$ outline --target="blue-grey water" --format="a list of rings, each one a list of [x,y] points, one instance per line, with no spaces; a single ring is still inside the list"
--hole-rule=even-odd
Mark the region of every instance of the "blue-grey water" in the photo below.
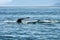
[[[26,23],[21,24],[23,23],[19,24],[16,22],[15,22],[18,18],[22,18],[29,17],[32,19],[36,19],[43,20],[47,19],[50,20],[48,19],[55,20],[60,20],[60,7],[0,7],[0,40],[60,40],[60,23],[43,23],[29,24],[24,24]],[[11,22],[10,23],[10,21],[11,21]]]

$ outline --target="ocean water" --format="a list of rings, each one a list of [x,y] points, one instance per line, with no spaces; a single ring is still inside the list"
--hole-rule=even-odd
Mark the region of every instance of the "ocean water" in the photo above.
[[[19,24],[16,22],[18,18],[22,18],[29,17],[32,19],[44,20],[48,19],[46,20],[51,20],[49,19],[54,20],[60,21],[60,7],[0,7],[0,40],[60,40],[60,23],[40,23],[32,24],[28,24],[22,23],[24,24],[21,23]]]

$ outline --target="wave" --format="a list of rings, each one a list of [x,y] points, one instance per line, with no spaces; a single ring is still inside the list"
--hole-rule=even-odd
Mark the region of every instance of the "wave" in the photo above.
[[[32,21],[26,20],[28,21],[23,21],[23,23],[60,23],[60,21],[58,20],[30,20]]]
[[[17,21],[4,21],[2,22],[8,23],[9,22],[10,23],[15,22]]]
[[[22,20],[22,23],[26,24],[31,23],[60,23],[60,21],[58,20]],[[18,23],[15,21],[2,21],[5,23]]]

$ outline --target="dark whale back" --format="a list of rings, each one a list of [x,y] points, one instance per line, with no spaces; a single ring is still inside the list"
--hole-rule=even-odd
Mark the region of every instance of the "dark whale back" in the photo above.
[[[22,20],[31,18],[29,17],[25,17],[27,18],[19,18],[17,21],[17,23],[22,23]]]
[[[17,20],[17,23],[22,23],[23,18],[21,18]]]

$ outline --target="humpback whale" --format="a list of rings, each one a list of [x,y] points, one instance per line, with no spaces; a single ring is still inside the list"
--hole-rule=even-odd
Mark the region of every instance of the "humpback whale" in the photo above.
[[[19,18],[17,21],[17,23],[27,23],[25,24],[34,23],[32,24],[39,23],[60,23],[60,21],[56,20],[26,20],[24,19],[29,19],[31,17],[28,17],[24,18]]]

